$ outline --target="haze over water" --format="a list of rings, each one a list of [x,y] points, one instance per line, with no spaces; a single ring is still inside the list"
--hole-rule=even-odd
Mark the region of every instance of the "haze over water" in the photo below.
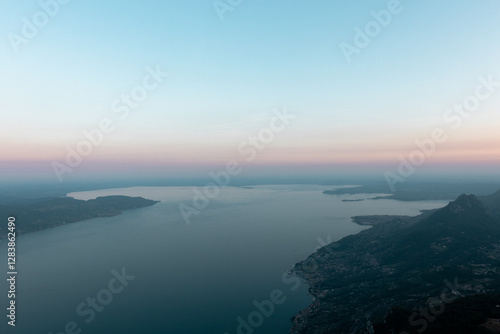
[[[7,328],[6,333],[60,333],[68,321],[75,321],[85,333],[236,333],[237,317],[247,318],[255,309],[253,302],[268,299],[271,292],[276,289],[282,290],[286,299],[254,333],[286,334],[291,326],[290,318],[311,301],[304,283],[295,291],[290,290],[293,285],[284,283],[282,277],[294,264],[308,256],[320,245],[320,241],[335,240],[366,229],[353,223],[350,217],[357,215],[384,214],[417,215],[420,210],[442,207],[447,201],[404,202],[392,200],[368,200],[357,202],[342,202],[342,199],[369,198],[377,195],[325,195],[321,192],[333,187],[309,185],[291,185],[287,186],[258,186],[251,188],[226,188],[189,224],[185,223],[178,209],[180,203],[192,204],[193,187],[168,187],[112,189],[68,194],[78,199],[91,199],[99,196],[116,195],[138,196],[162,201],[151,207],[130,211],[115,217],[94,219],[21,236],[18,240],[19,295],[18,299],[19,325],[13,330]],[[113,269],[119,271],[123,268],[135,278],[120,294],[114,295],[111,303],[88,324],[75,312],[78,305],[107,287]],[[0,256],[6,256],[6,245],[2,243]],[[40,309],[51,309],[49,317]],[[4,292],[7,284],[2,281],[0,287]]]

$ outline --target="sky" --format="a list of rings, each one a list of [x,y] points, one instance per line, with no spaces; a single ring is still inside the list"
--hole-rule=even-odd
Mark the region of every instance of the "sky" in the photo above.
[[[88,177],[139,176],[172,177],[204,175],[225,168],[228,162],[237,161],[248,175],[327,175],[369,173],[383,178],[386,171],[400,176],[401,161],[410,161],[416,173],[497,174],[500,166],[500,43],[499,1],[491,0],[432,1],[416,0],[396,1],[272,0],[97,1],[59,0],[25,1],[1,0],[0,89],[0,179],[37,177],[58,182]],[[428,143],[423,149],[415,141]],[[439,142],[433,134],[440,131]]]

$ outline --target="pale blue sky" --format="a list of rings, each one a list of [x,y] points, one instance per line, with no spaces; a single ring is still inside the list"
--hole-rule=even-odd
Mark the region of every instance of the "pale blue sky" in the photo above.
[[[401,1],[402,9],[371,43],[348,63],[338,46],[342,42],[353,43],[355,26],[362,28],[372,19],[370,12],[386,9],[389,1],[349,1],[245,0],[221,21],[211,1],[72,1],[59,7],[59,11],[37,35],[15,53],[8,39],[8,33],[21,34],[23,16],[30,18],[41,9],[37,1],[1,0],[0,5],[1,19],[0,86],[2,93],[0,112],[2,118],[1,145],[26,149],[26,155],[5,153],[0,160],[52,160],[64,157],[64,147],[79,142],[82,130],[92,128],[101,119],[110,114],[110,106],[115,99],[142,81],[146,67],[158,65],[171,74],[131,116],[120,124],[101,149],[103,155],[121,145],[136,144],[128,153],[133,155],[140,147],[157,145],[156,154],[165,146],[189,147],[194,155],[198,150],[229,151],[249,134],[261,128],[274,109],[285,106],[300,117],[276,145],[284,150],[300,145],[313,151],[320,145],[347,149],[354,143],[367,149],[378,139],[381,151],[384,142],[409,144],[419,135],[425,136],[441,118],[444,110],[473,92],[479,76],[492,74],[500,79],[500,24],[498,18],[500,3],[494,0]],[[335,161],[334,152],[329,152],[323,157],[318,153],[313,160],[318,163]],[[499,117],[492,114],[474,127],[491,126]],[[492,98],[484,108],[491,111],[500,105],[499,98]]]

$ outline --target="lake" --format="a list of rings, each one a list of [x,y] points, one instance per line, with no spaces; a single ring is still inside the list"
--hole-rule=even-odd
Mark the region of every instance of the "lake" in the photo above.
[[[310,303],[307,287],[286,274],[295,263],[305,258],[321,245],[361,231],[366,228],[352,223],[351,216],[380,214],[417,215],[420,210],[443,207],[448,201],[405,202],[383,199],[371,200],[378,195],[325,195],[321,193],[332,186],[302,185],[280,185],[242,188],[230,187],[221,189],[220,194],[211,200],[207,208],[192,216],[190,224],[186,224],[178,208],[179,204],[192,204],[193,187],[141,187],[92,191],[68,194],[75,198],[85,200],[108,195],[140,196],[162,202],[150,207],[129,211],[115,217],[95,219],[19,236],[17,248],[18,273],[17,282],[17,325],[15,329],[6,325],[6,316],[0,327],[2,333],[95,333],[196,333],[225,334],[241,333],[286,334],[291,327],[290,318]],[[0,259],[6,263],[6,240],[0,242]],[[7,282],[3,279],[0,285],[2,301],[8,291]],[[364,199],[364,201],[346,202],[342,199]]]

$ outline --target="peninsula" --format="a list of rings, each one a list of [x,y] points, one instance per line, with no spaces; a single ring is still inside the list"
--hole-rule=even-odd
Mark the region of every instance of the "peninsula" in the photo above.
[[[16,228],[17,234],[22,234],[54,227],[61,225],[78,222],[100,217],[109,217],[120,215],[123,211],[151,206],[159,202],[139,197],[115,196],[106,196],[87,201],[79,200],[69,197],[48,199],[30,203],[11,205],[0,205],[0,218],[7,222],[7,218],[12,216],[16,218]],[[7,233],[6,224],[0,226],[0,239],[6,237]]]

